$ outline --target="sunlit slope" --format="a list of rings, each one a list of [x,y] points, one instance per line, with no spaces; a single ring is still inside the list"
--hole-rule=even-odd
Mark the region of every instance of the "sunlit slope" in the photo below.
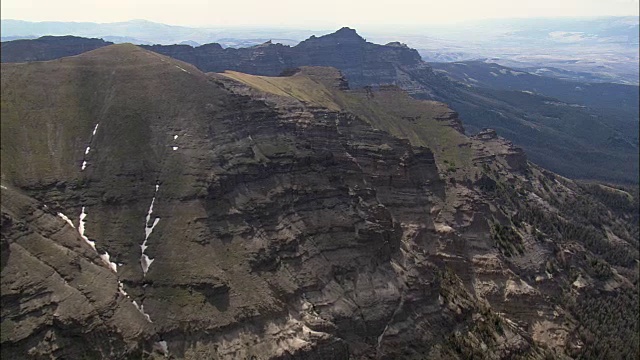
[[[110,172],[121,172],[130,168],[148,169],[153,162],[157,162],[160,155],[150,144],[155,124],[177,117],[193,113],[193,103],[207,95],[207,79],[193,66],[125,44],[105,47],[77,56],[50,61],[18,64],[2,64],[1,145],[2,177],[18,184],[38,182],[45,184],[54,180],[69,180],[75,178],[86,160],[87,172],[96,163],[109,158]],[[100,143],[86,153],[91,143]],[[96,126],[101,128],[94,135]]]
[[[471,165],[472,153],[468,145],[469,139],[460,132],[459,122],[455,113],[441,102],[414,100],[398,87],[385,87],[378,89],[341,90],[334,84],[342,77],[337,69],[322,67],[302,67],[299,71],[290,76],[275,77],[259,76],[230,71],[214,76],[223,76],[243,83],[258,90],[280,96],[289,97],[308,104],[352,113],[376,128],[410,141],[412,145],[427,147],[433,151],[437,161],[442,165],[453,164],[463,167]]]

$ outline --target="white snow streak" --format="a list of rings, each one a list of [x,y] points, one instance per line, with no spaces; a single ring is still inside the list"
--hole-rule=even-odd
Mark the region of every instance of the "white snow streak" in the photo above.
[[[154,259],[149,258],[146,254],[143,254],[141,258],[141,266],[144,274],[146,275],[150,266],[154,260]]]
[[[156,217],[151,227],[147,226],[145,229],[145,243],[146,241],[152,232],[155,227],[158,223],[160,219],[161,218]]]
[[[91,241],[85,234],[86,227],[85,226],[86,221],[85,219],[87,215],[86,208],[82,206],[82,211],[80,216],[79,225],[78,231],[83,240],[95,250],[98,254],[104,263],[112,270],[117,273],[117,264],[111,261],[109,253],[99,254],[96,248],[95,241]],[[62,213],[57,214],[66,221],[73,227],[73,223]]]
[[[175,141],[178,137],[178,135],[174,135],[174,139]]]
[[[115,272],[117,272],[117,267],[116,263],[110,261],[110,256],[107,251],[104,254],[100,255],[100,258]]]
[[[6,186],[2,185],[0,185],[0,189],[1,188],[6,190],[8,188]]]
[[[86,147],[84,155],[85,155],[85,159],[84,157],[83,160],[81,167],[81,171],[85,170],[87,166],[86,156],[88,155],[91,149],[91,147],[90,146],[93,140],[93,137],[96,135],[99,124],[100,123],[96,124],[92,133],[91,140],[89,146]]]
[[[178,147],[177,146],[173,146],[172,148],[174,151],[178,149]]]
[[[73,223],[67,216],[62,213],[57,213],[57,215],[67,222],[71,227],[75,229],[75,225]]]
[[[80,235],[84,241],[88,244],[95,250],[96,250],[95,242],[88,239],[88,237],[84,235],[85,231],[85,224],[86,220],[83,220],[86,218],[87,214],[85,211],[85,207],[82,207],[82,211],[80,216],[79,219],[79,228],[78,230]]]
[[[151,215],[153,212],[153,207],[155,200],[155,193],[154,196],[152,199],[152,201],[148,210],[147,216],[146,217],[145,226],[148,226],[149,220],[150,222]],[[157,193],[157,188],[156,191]]]
[[[118,291],[124,296],[129,297],[128,293],[124,290],[124,286],[122,282],[120,281],[118,281]]]
[[[144,311],[143,305],[138,305],[136,301],[133,301],[133,304],[140,313],[145,317],[147,321],[152,322],[149,315],[146,313]]]
[[[155,192],[146,217],[145,220],[145,238],[143,242],[140,246],[141,250],[141,256],[140,261],[143,272],[143,275],[146,275],[150,266],[154,260],[154,259],[148,257],[145,252],[148,247],[146,244],[148,239],[156,225],[160,222],[160,218],[156,217],[151,225],[150,223],[153,211],[153,207],[155,202],[156,196],[155,194],[159,191],[159,186],[157,183],[155,186]]]
[[[190,72],[181,67],[177,65],[175,65],[176,67],[185,72],[190,74]]]

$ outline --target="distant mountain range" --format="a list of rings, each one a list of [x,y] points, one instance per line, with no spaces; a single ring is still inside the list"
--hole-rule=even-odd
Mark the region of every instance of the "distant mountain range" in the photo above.
[[[464,65],[436,65],[436,71],[428,64],[422,61],[417,51],[397,42],[381,45],[367,42],[352,29],[344,28],[334,33],[319,37],[313,36],[293,47],[268,42],[258,46],[237,49],[225,48],[218,44],[208,44],[197,47],[185,45],[143,46],[148,49],[192,64],[205,72],[239,71],[250,74],[276,76],[288,69],[303,66],[330,66],[340,69],[354,88],[395,84],[417,99],[435,99],[449,104],[459,113],[468,132],[474,133],[488,127],[496,129],[498,133],[524,148],[534,162],[569,177],[620,182],[638,182],[638,86],[604,85],[566,82],[551,78],[541,77],[496,65],[475,62]],[[67,55],[79,54],[84,45],[70,45],[64,42],[95,44],[96,40],[66,38],[62,41],[46,39],[7,42],[2,44],[2,61],[26,61],[42,55],[43,43],[53,48],[45,52],[53,58],[66,54],[60,48],[68,49]],[[462,67],[476,69],[466,75]]]
[[[595,82],[613,82],[639,85],[639,69],[638,42],[639,24],[637,16],[621,17],[500,19],[460,23],[451,25],[399,26],[380,28],[372,27],[359,29],[369,41],[380,43],[400,41],[418,50],[424,60],[433,62],[474,60],[486,58],[505,66],[572,80]],[[71,35],[102,39],[116,43],[153,44],[187,44],[194,45],[216,42],[225,47],[247,47],[270,41],[292,46],[313,35],[327,34],[327,29],[261,28],[228,28],[217,27],[199,28],[169,25],[140,20],[110,23],[68,22],[34,22],[6,19],[1,22],[2,42],[23,38],[35,38],[46,35]]]
[[[271,39],[284,44],[294,45],[315,32],[307,30],[294,30],[271,28],[262,29],[228,28],[198,28],[169,25],[143,20],[133,20],[124,22],[106,23],[76,22],[35,22],[7,19],[3,19],[1,25],[2,41],[14,40],[20,38],[34,38],[46,35],[62,36],[67,35],[95,38],[99,38],[116,43],[155,44],[177,44],[181,43],[200,44],[215,42],[221,43],[226,47],[249,46],[264,42]]]

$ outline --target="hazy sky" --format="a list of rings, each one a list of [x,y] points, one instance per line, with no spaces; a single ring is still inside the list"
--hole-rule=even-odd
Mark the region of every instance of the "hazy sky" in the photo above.
[[[230,0],[226,1],[186,0],[122,0],[100,1],[74,0],[1,0],[1,18],[37,21],[75,21],[108,22],[142,19],[176,25],[195,26],[233,26],[258,25],[307,27],[353,25],[391,25],[395,24],[420,25],[452,23],[485,18],[628,15],[638,16],[639,10],[638,0],[437,0],[396,0],[390,1],[368,0],[327,0],[305,1],[281,0]]]

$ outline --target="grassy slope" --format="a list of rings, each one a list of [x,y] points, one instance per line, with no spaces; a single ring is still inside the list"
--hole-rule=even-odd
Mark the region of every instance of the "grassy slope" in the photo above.
[[[451,167],[466,168],[471,166],[472,152],[469,147],[460,145],[467,143],[469,139],[450,126],[448,121],[436,120],[450,114],[451,110],[440,102],[415,100],[402,91],[390,88],[368,93],[366,90],[340,91],[325,83],[332,79],[323,79],[316,76],[307,76],[304,72],[288,77],[275,77],[257,76],[228,71],[221,75],[241,82],[258,90],[276,95],[290,97],[311,105],[326,107],[332,110],[346,111],[354,114],[376,128],[408,140],[415,146],[431,148],[441,169]],[[329,78],[337,74],[326,74]]]
[[[2,182],[28,188],[65,182],[70,185],[56,193],[66,214],[76,222],[77,215],[68,204],[88,206],[87,228],[89,237],[97,240],[98,251],[106,251],[124,265],[118,269],[118,276],[128,286],[140,280],[139,245],[144,238],[143,225],[157,179],[162,183],[153,212],[163,218],[154,232],[147,251],[155,260],[147,278],[159,285],[147,292],[150,307],[165,310],[172,316],[193,319],[206,310],[215,315],[217,323],[228,323],[249,307],[265,309],[272,298],[264,295],[268,290],[261,280],[245,271],[246,249],[234,249],[215,243],[213,251],[203,251],[199,236],[213,236],[205,229],[184,231],[194,217],[204,219],[207,215],[200,200],[181,200],[194,197],[194,192],[202,189],[202,168],[213,164],[202,160],[210,155],[209,134],[215,129],[226,130],[216,116],[237,115],[236,100],[193,66],[131,45],[111,45],[82,55],[45,62],[2,65],[2,138],[1,146]],[[215,282],[221,272],[217,264],[231,267],[230,262],[237,267],[230,269],[230,285],[242,294],[233,298],[229,310],[224,312],[203,305],[201,298],[178,286],[185,279]],[[89,167],[82,173],[80,167],[94,127],[100,122],[88,159]],[[144,289],[131,285],[127,290],[131,296],[139,300]],[[187,306],[194,303],[206,309],[195,311]],[[178,152],[171,149],[172,144],[181,144]],[[173,134],[181,134],[175,142]]]
[[[90,143],[92,131],[97,123],[101,124],[93,143],[100,144],[90,152],[89,163],[105,160],[108,153],[111,164],[118,164],[110,171],[121,172],[134,166],[156,161],[157,155],[148,146],[153,122],[162,117],[177,115],[185,109],[173,108],[169,99],[178,96],[178,101],[186,95],[170,91],[168,79],[173,79],[176,86],[185,81],[185,73],[177,65],[195,74],[204,75],[190,65],[143,50],[131,45],[118,45],[99,49],[77,56],[51,61],[20,64],[2,64],[2,102],[1,106],[2,124],[1,141],[2,177],[18,183],[31,183],[35,179],[44,184],[56,180],[70,180],[77,177],[84,155],[84,150]],[[102,141],[105,139],[118,139],[118,141]]]

